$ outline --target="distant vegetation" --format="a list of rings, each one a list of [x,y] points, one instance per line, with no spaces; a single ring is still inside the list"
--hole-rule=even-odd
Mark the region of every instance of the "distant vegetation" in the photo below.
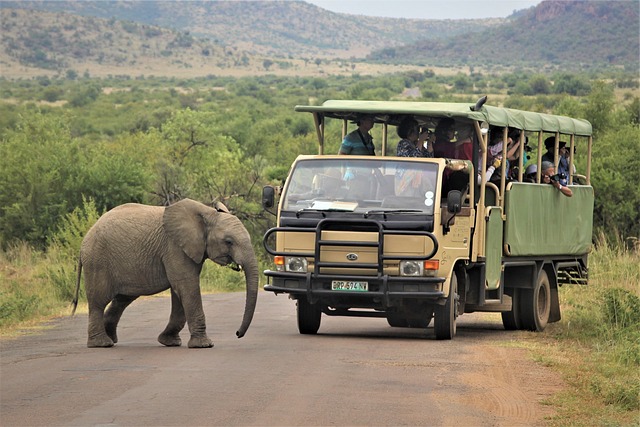
[[[0,81],[0,138],[0,187],[0,241],[5,247],[15,241],[24,241],[44,249],[65,215],[82,206],[83,197],[94,201],[100,212],[130,200],[161,205],[186,196],[206,202],[221,200],[248,222],[257,237],[263,233],[270,219],[258,206],[261,185],[283,178],[290,163],[298,154],[316,152],[315,137],[310,117],[291,113],[294,105],[334,98],[397,100],[410,87],[422,95],[417,99],[445,101],[474,101],[482,94],[490,94],[490,103],[516,108],[557,113],[586,118],[593,124],[595,135],[592,181],[596,192],[595,227],[611,236],[640,237],[640,186],[640,160],[636,154],[638,137],[638,77],[617,72],[598,78],[561,72],[550,77],[519,72],[501,75],[463,74],[447,77],[428,72],[410,72],[373,78],[286,78],[282,77],[178,79],[89,79],[74,75],[75,80],[43,78],[20,82]],[[339,141],[329,141],[328,152],[337,152]],[[584,158],[578,157],[578,168],[585,170]]]

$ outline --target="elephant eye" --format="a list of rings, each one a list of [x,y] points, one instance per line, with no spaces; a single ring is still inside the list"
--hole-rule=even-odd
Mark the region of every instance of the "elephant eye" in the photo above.
[[[224,240],[226,245],[228,246],[232,246],[233,244],[233,239],[229,238],[225,238]]]

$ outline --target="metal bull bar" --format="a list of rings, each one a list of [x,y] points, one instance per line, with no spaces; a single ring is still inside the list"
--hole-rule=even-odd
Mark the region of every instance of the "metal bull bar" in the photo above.
[[[269,229],[263,237],[263,244],[267,252],[273,256],[293,256],[314,258],[314,267],[313,272],[304,273],[265,271],[265,276],[273,277],[297,279],[305,283],[304,288],[299,290],[269,286],[264,289],[276,292],[306,293],[311,299],[312,295],[329,294],[334,294],[335,291],[320,289],[312,289],[311,283],[316,280],[343,280],[352,281],[363,280],[380,284],[380,289],[376,292],[366,292],[369,297],[384,297],[385,305],[389,306],[389,296],[438,298],[443,295],[441,291],[425,292],[412,292],[408,291],[390,292],[388,285],[389,280],[405,283],[441,283],[446,279],[439,277],[426,277],[398,276],[390,277],[384,274],[384,261],[393,259],[414,260],[429,260],[438,252],[438,242],[434,235],[426,231],[386,230],[380,221],[369,219],[332,219],[328,218],[320,221],[316,228],[286,227],[277,227]],[[425,236],[431,239],[433,243],[433,249],[429,254],[414,256],[384,255],[384,238],[389,235],[400,235]],[[291,232],[316,233],[314,252],[279,252],[269,246],[268,240],[271,235],[278,232]],[[320,255],[322,248],[348,246],[377,248],[377,263],[334,262],[322,261]],[[342,231],[345,225],[349,226],[348,231],[378,232],[378,241],[322,240],[322,232],[332,230]],[[365,275],[325,274],[320,271],[324,268],[355,269],[376,269],[377,276]]]

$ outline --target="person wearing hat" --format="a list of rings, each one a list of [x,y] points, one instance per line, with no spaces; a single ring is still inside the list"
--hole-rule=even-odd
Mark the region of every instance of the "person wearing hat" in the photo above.
[[[550,184],[556,188],[564,195],[568,197],[572,197],[572,190],[565,185],[561,184],[559,179],[555,172],[555,165],[551,162],[547,161],[543,161],[541,167],[541,177],[542,183]]]
[[[374,127],[374,117],[371,115],[359,115],[356,119],[357,129],[347,134],[343,140],[338,154],[357,155],[375,155],[375,148],[373,143],[373,139],[369,132]]]
[[[436,126],[435,131],[434,153],[434,157],[454,158],[455,152],[455,145],[451,143],[455,135],[455,120],[446,116],[440,120]]]
[[[536,183],[537,177],[537,166],[535,163],[531,163],[533,164],[528,165],[525,170],[525,174],[523,180],[524,182],[535,183]]]
[[[559,160],[557,170],[557,172],[561,179],[560,183],[567,186],[569,174],[569,152],[564,141],[559,141],[558,146],[559,147],[558,152]],[[542,157],[542,161],[547,161],[555,164],[554,154],[555,142],[555,136],[551,136],[545,139],[545,147],[547,151]]]

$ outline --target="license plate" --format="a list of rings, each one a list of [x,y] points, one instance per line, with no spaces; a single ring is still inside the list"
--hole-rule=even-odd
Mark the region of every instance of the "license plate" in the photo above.
[[[356,291],[363,292],[368,291],[368,282],[354,281],[332,281],[332,290]]]

